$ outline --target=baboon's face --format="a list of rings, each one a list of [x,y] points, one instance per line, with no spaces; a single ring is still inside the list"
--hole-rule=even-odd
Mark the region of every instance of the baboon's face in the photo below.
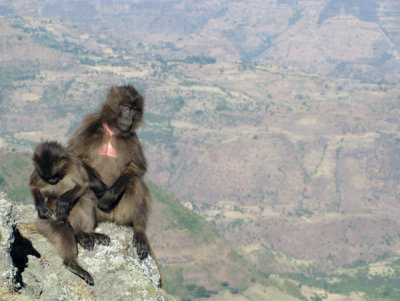
[[[68,157],[65,148],[59,144],[55,142],[45,142],[38,145],[35,150],[33,160],[34,166],[36,170],[42,179],[48,183],[54,185],[58,183],[65,175],[68,164]]]
[[[134,87],[128,85],[128,86],[112,87],[107,95],[107,99],[103,105],[102,110],[102,117],[109,125],[116,128],[123,133],[136,129],[141,124],[143,112],[144,99]]]

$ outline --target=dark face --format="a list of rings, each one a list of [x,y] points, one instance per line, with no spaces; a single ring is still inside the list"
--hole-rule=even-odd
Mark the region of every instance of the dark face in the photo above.
[[[113,127],[117,128],[123,135],[128,135],[128,133],[135,131],[135,129],[139,127],[141,123],[143,113],[144,99],[133,86],[128,85],[126,86],[112,87],[109,91],[107,98],[102,107],[101,114],[102,121]]]
[[[138,107],[138,106],[136,102],[135,101],[128,103],[121,101],[119,105],[119,112],[120,110],[119,118],[117,122],[118,128],[123,132],[125,132],[130,131],[134,123],[138,118],[140,121],[142,109]]]
[[[43,180],[48,183],[52,185],[56,184],[64,177],[68,163],[66,151],[61,145],[55,142],[45,142],[38,145],[35,151],[33,159],[35,169]]]
[[[133,123],[133,119],[137,112],[137,110],[133,109],[131,104],[122,103],[119,105],[120,115],[120,116],[117,123],[118,123],[118,128],[123,132],[129,131],[132,127]]]

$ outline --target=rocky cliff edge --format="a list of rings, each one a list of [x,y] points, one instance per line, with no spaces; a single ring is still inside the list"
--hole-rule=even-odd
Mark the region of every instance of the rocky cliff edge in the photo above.
[[[109,235],[111,239],[110,246],[96,245],[93,251],[84,250],[79,246],[78,262],[91,273],[95,282],[95,286],[89,286],[81,279],[66,269],[52,244],[47,241],[45,237],[37,233],[31,225],[36,219],[36,211],[33,205],[24,205],[9,200],[5,194],[0,192],[0,300],[30,300],[34,299],[49,300],[161,300],[176,300],[163,290],[158,288],[160,277],[156,264],[150,256],[142,261],[136,256],[136,251],[132,245],[132,229],[109,223],[100,224],[96,231]]]

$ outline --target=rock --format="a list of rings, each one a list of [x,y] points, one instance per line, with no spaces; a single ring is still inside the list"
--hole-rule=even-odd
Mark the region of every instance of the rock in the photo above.
[[[158,287],[160,276],[156,264],[150,256],[142,261],[137,257],[136,250],[132,245],[132,229],[109,223],[100,224],[96,231],[109,235],[111,239],[110,246],[96,245],[93,251],[87,251],[78,246],[78,262],[94,277],[95,286],[89,286],[80,278],[66,269],[52,244],[47,241],[45,237],[34,231],[32,224],[36,219],[36,211],[33,205],[25,205],[9,201],[3,195],[0,199],[0,227],[1,233],[0,258],[1,280],[1,289],[13,287],[17,292],[18,297],[25,297],[29,300],[33,299],[50,300],[174,300],[174,298]],[[0,289],[0,301],[3,293]]]
[[[12,259],[10,255],[11,246],[14,240],[13,230],[15,226],[15,219],[12,213],[12,205],[10,201],[6,197],[4,193],[0,192],[0,272],[0,286],[11,287],[13,284],[13,282],[16,271],[12,263]]]

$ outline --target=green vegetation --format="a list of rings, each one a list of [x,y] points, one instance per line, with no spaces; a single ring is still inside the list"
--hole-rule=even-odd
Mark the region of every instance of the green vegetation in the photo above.
[[[153,183],[148,181],[148,184],[154,198],[155,198],[162,203],[168,205],[167,210],[165,214],[170,220],[169,226],[173,228],[177,228],[187,230],[192,236],[200,238],[206,241],[213,238],[207,236],[207,231],[203,231],[206,225],[204,219],[199,215],[183,206],[174,196],[172,193],[167,192]],[[216,231],[214,228],[213,235],[215,235]]]
[[[185,63],[194,64],[192,63],[203,64],[212,64],[216,63],[216,59],[212,57],[198,56],[188,56],[184,61]]]
[[[148,143],[153,145],[160,144],[171,144],[176,143],[177,139],[174,135],[174,130],[172,126],[168,125],[164,127],[162,127],[155,125],[146,124],[146,126],[138,131],[138,135],[140,139],[142,139]]]
[[[14,68],[9,67],[9,68],[4,67],[0,68],[0,85],[5,87],[9,84],[10,84],[16,81],[33,80],[36,78],[36,72],[31,70],[26,70]]]
[[[171,117],[155,114],[150,113],[146,113],[144,117],[145,122],[145,126],[139,129],[138,134],[140,139],[142,139],[148,143],[154,145],[159,144],[163,144],[170,145],[176,143],[177,139],[174,134],[174,128],[171,124]],[[167,111],[171,112],[170,116],[175,112],[179,111],[184,102],[183,98],[177,97],[178,98],[166,100],[169,102]]]
[[[295,213],[296,216],[299,217],[303,216],[304,215],[309,216],[309,217],[313,215],[313,212],[310,210],[306,208],[300,207],[298,208],[296,208]]]
[[[230,110],[230,109],[226,102],[221,103],[217,104],[215,109],[217,110],[215,111],[226,111]]]
[[[96,65],[96,61],[86,57],[84,58],[80,58],[80,63],[86,65],[94,66]]]
[[[58,41],[53,33],[49,32],[42,26],[37,27],[33,27],[30,22],[25,19],[18,17],[7,19],[10,23],[11,27],[19,29],[25,33],[29,34],[36,43],[58,50],[65,52],[76,54],[81,53],[87,53],[82,46],[64,39],[63,41]]]
[[[146,120],[148,122],[155,123],[159,123],[163,122],[167,123],[168,122],[168,118],[164,117],[166,116],[160,115],[149,113],[145,113],[144,116],[144,120]]]
[[[192,300],[198,298],[208,298],[217,293],[216,289],[226,289],[235,294],[245,291],[252,283],[257,282],[266,285],[272,285],[276,286],[283,291],[287,290],[292,295],[294,290],[291,285],[280,286],[270,282],[268,278],[270,273],[260,271],[253,265],[249,263],[245,257],[234,249],[227,246],[227,249],[221,251],[229,253],[219,260],[218,264],[213,259],[213,264],[223,267],[227,265],[229,272],[234,277],[228,276],[229,282],[225,281],[213,285],[211,289],[194,282],[190,279],[185,279],[185,274],[193,274],[193,266],[186,267],[176,267],[168,266],[162,267],[168,293],[188,300]],[[215,243],[221,244],[221,239],[215,227],[200,216],[182,205],[173,194],[148,181],[147,183],[151,191],[152,195],[154,201],[166,205],[163,211],[163,218],[167,227],[174,228],[185,231],[196,244],[206,247]],[[212,273],[212,267],[208,266],[205,262],[197,262],[198,269]],[[271,255],[270,260],[273,261],[273,255]],[[294,295],[299,295],[297,290]]]
[[[287,277],[300,282],[300,285],[306,285],[312,287],[317,287],[325,290],[329,293],[348,295],[352,293],[360,292],[364,293],[367,298],[371,300],[398,300],[398,296],[400,296],[400,260],[394,260],[388,267],[394,272],[383,275],[373,274],[369,273],[369,268],[367,266],[358,267],[353,276],[345,274],[338,274],[328,275],[320,272],[309,275],[301,274],[286,274]]]
[[[187,87],[195,86],[201,84],[198,82],[185,80],[180,83],[180,84]]]
[[[184,300],[192,300],[198,298],[209,298],[213,294],[217,294],[217,291],[213,290],[208,290],[206,287],[192,283],[190,283],[183,285],[184,281],[183,268],[175,268],[163,267],[163,268],[168,276],[169,277],[165,277],[165,285],[167,289],[167,292],[171,294],[176,296],[180,296]]]
[[[141,60],[132,49],[111,39],[111,44],[105,37],[97,39],[97,43],[112,48],[113,54],[109,56],[88,50],[87,45],[92,49],[105,49],[92,44],[93,37],[81,43],[78,38],[72,39],[67,27],[57,34],[57,26],[51,31],[42,23],[43,27],[35,26],[33,21],[16,17],[11,23],[22,32],[18,35],[14,35],[12,43],[31,43],[30,38],[37,44],[68,53],[67,58],[74,58],[74,64],[86,65],[73,70],[75,82],[70,81],[63,86],[63,81],[72,77],[68,72],[60,79],[52,78],[55,72],[41,72],[39,77],[38,62],[32,60],[30,66],[4,67],[0,68],[0,88],[7,87],[0,95],[0,104],[3,99],[2,110],[7,111],[10,100],[14,101],[18,96],[12,96],[13,86],[20,88],[24,85],[28,88],[40,86],[39,93],[44,92],[41,102],[44,106],[43,120],[72,118],[67,136],[78,126],[84,111],[89,110],[95,97],[82,97],[88,95],[93,96],[93,88],[105,86],[103,82],[120,80],[132,83],[142,92],[146,92],[147,84],[154,94],[149,93],[150,97],[158,97],[156,106],[149,105],[144,118],[147,124],[139,131],[140,138],[153,145],[158,144],[168,150],[164,155],[179,156],[179,144],[175,142],[179,139],[185,139],[186,132],[179,128],[180,133],[174,131],[171,120],[202,124],[198,128],[202,135],[196,136],[190,129],[191,140],[200,141],[196,146],[203,150],[206,144],[224,140],[218,134],[232,135],[224,130],[228,127],[234,132],[235,126],[251,124],[258,128],[259,122],[253,124],[253,118],[262,120],[266,114],[266,131],[268,135],[285,128],[289,133],[296,129],[290,123],[291,118],[298,114],[298,110],[314,109],[314,102],[318,99],[318,107],[325,108],[327,99],[337,94],[341,103],[347,101],[341,97],[352,99],[358,89],[368,89],[344,80],[329,80],[316,76],[311,82],[308,75],[290,74],[298,71],[286,71],[275,66],[248,64],[216,64],[216,58],[200,56],[183,56],[181,60],[167,61],[167,57],[180,57],[176,55],[154,58],[157,53],[151,46],[138,43],[137,47],[151,54],[151,60]],[[392,276],[370,276],[364,268],[365,262],[359,261],[348,267],[361,270],[353,276],[344,275],[299,274],[290,278],[303,277],[300,285],[312,284],[330,291],[347,294],[359,290],[379,299],[393,300],[392,296],[399,295],[399,286],[395,284],[398,271]],[[150,183],[153,198],[165,205],[162,224],[171,231],[166,233],[182,232],[199,244],[215,240],[218,235],[216,228],[192,211],[183,206],[173,195]],[[239,293],[248,287],[249,283],[244,283],[244,275],[251,275],[248,281],[272,285],[293,296],[303,298],[297,284],[287,279],[275,284],[269,277],[271,269],[278,269],[276,254],[265,247],[262,251],[251,254],[258,267],[262,267],[262,273],[249,263],[249,258],[236,251],[229,252],[223,263],[229,263],[232,268],[229,274],[237,273],[238,267],[243,268],[243,287],[238,284],[237,279],[227,282],[221,282],[220,288],[229,290],[233,293]],[[0,188],[9,194],[11,198],[20,201],[30,200],[28,184],[31,165],[29,156],[9,153],[0,156]],[[304,132],[304,141],[299,141],[298,147],[303,179],[303,184],[313,187],[319,183],[316,175],[324,159],[328,144],[334,145],[330,140],[319,146],[310,143],[312,136]],[[184,279],[186,265],[182,268],[165,266],[167,287],[170,293],[180,296],[185,300],[212,296],[214,287],[202,286],[194,279]],[[340,146],[336,151],[336,169],[334,173],[336,189],[335,209],[340,210],[341,203],[345,201],[345,194],[340,188],[343,176],[342,164],[343,150]],[[218,220],[223,229],[238,231],[238,235],[242,235],[240,230],[252,225],[250,221],[239,219]],[[300,206],[289,212],[291,222],[298,217],[324,213],[311,211]],[[135,70],[142,68],[143,73],[129,78],[122,70],[131,68],[108,68],[112,66],[131,66]],[[265,231],[264,236],[249,237],[246,243],[274,243]],[[281,200],[278,196],[279,186],[273,192],[260,187],[260,193],[270,194],[278,206]],[[292,11],[292,16],[288,20],[289,26],[294,25],[303,17],[300,11]],[[312,150],[322,154],[314,157],[311,169],[304,161]],[[251,136],[259,146],[265,139],[266,135],[258,132]],[[159,49],[180,50],[174,43],[161,43]],[[284,95],[280,81],[291,83],[290,94]],[[394,245],[396,237],[383,236],[382,244]],[[355,117],[351,124],[375,122],[364,118]],[[280,171],[283,176],[286,168],[282,163],[271,163],[270,169],[280,165]],[[388,112],[397,108],[389,106],[389,100],[385,100],[383,109]],[[221,133],[207,130],[207,135],[202,136],[204,131],[202,127],[221,129]],[[242,80],[242,73],[234,74],[236,65],[250,80]],[[342,125],[338,124],[336,129],[329,130],[333,134],[341,133],[340,129]],[[173,158],[170,163],[183,162],[187,158]],[[210,262],[200,263],[201,268],[210,269]],[[45,59],[39,71],[47,71]],[[311,300],[322,300],[322,296],[315,295]],[[376,110],[372,97],[370,110]],[[380,90],[392,92],[389,88],[382,86]],[[88,68],[88,66],[103,65],[102,68]],[[253,114],[258,108],[264,109],[257,113],[260,117]],[[320,134],[325,136],[326,130],[322,128]],[[264,78],[258,77],[258,73],[265,73]],[[258,223],[257,227],[262,229],[264,223]],[[202,69],[201,65],[215,64]],[[384,54],[381,63],[387,60]],[[316,95],[321,92],[321,101]],[[14,110],[23,110],[14,105]],[[255,172],[253,177],[257,178],[259,174]],[[327,128],[332,124],[327,120]],[[376,278],[375,285],[370,285]],[[273,37],[264,36],[268,40]],[[191,71],[185,72],[185,67]],[[240,199],[241,195],[234,196]]]
[[[336,149],[336,167],[334,172],[336,191],[336,199],[334,205],[334,209],[338,211],[340,208],[342,202],[340,189],[340,185],[339,166],[339,161],[341,154],[342,150],[343,152],[343,147],[341,146]]]
[[[282,288],[284,292],[301,300],[305,300],[305,299],[298,286],[296,285],[291,281],[285,279]]]
[[[212,294],[216,294],[217,292],[212,290],[208,290],[203,286],[198,286],[195,284],[190,284],[186,285],[186,287],[187,290],[193,297],[198,298],[207,298],[211,297]]]
[[[299,299],[300,300],[307,300],[307,298],[302,294],[300,289],[301,287],[296,284],[292,281],[284,278],[287,278],[287,276],[280,275],[279,279],[272,277],[267,280],[268,285],[271,286],[277,287],[278,289],[286,294],[290,295]]]
[[[188,56],[184,59],[178,60],[171,60],[174,62],[181,62],[189,64],[198,64],[203,65],[210,64],[214,64],[216,63],[216,59],[212,57],[202,56]]]
[[[167,102],[166,103],[168,112],[175,113],[180,111],[181,109],[185,104],[184,98],[181,96],[177,96],[179,97],[171,97],[167,98]]]
[[[167,292],[173,295],[178,296],[176,295],[183,296],[187,296],[189,295],[187,291],[183,285],[182,284],[184,280],[183,273],[183,267],[175,268],[167,266],[162,266],[162,270],[164,275],[165,286],[167,290]]]
[[[8,153],[0,153],[0,186],[2,190],[7,193],[10,198],[15,201],[28,202],[31,198],[29,190],[29,179],[31,171],[30,167],[31,165],[31,159],[29,154],[25,153],[15,153],[12,152]]]

